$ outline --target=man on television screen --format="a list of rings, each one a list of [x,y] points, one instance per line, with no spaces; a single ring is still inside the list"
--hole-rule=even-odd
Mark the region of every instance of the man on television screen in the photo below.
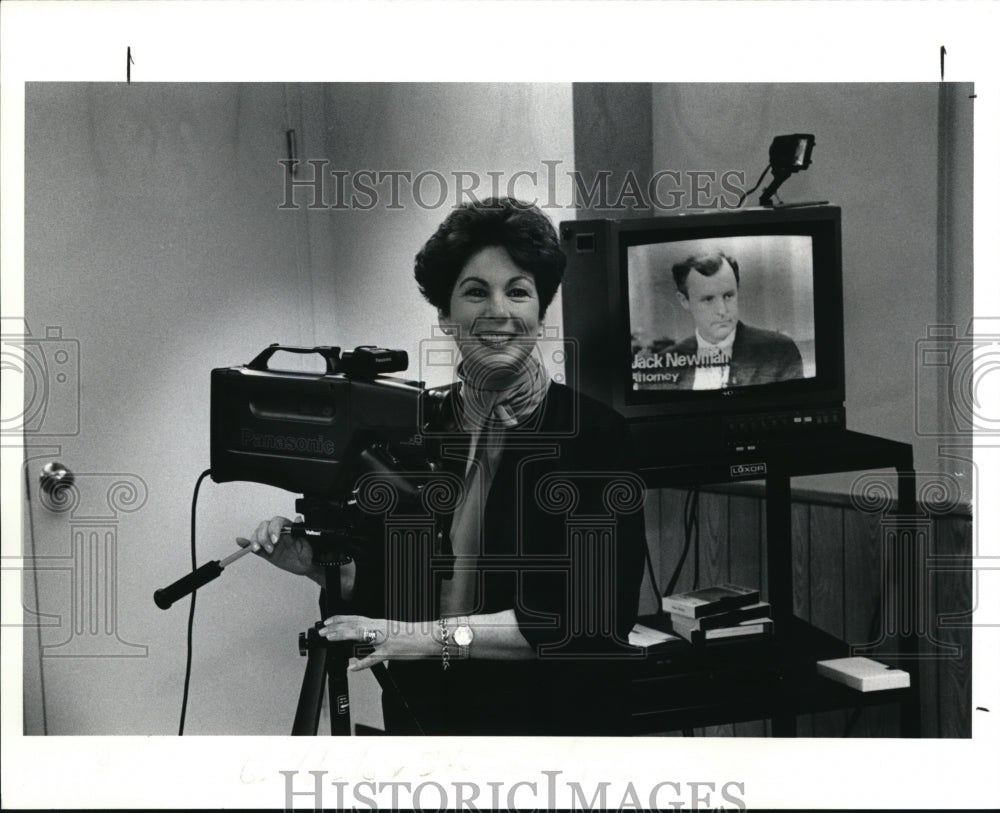
[[[693,256],[673,266],[672,270],[681,306],[691,314],[696,329],[695,334],[677,343],[670,351],[680,357],[697,358],[696,364],[677,368],[679,376],[676,386],[683,389],[706,390],[773,383],[803,377],[802,357],[794,341],[780,332],[750,326],[739,320],[739,266],[734,258],[720,251],[708,254]]]

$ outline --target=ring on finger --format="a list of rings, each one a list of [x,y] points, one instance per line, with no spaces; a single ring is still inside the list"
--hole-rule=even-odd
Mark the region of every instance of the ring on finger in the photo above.
[[[373,645],[377,642],[379,636],[379,632],[377,630],[369,629],[364,630],[363,638],[366,644]]]

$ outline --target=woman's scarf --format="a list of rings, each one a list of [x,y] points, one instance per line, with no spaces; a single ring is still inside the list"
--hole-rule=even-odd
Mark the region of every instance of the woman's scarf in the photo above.
[[[477,434],[483,430],[495,430],[514,427],[523,423],[535,413],[547,394],[551,379],[547,370],[538,356],[537,348],[533,348],[530,354],[514,363],[503,365],[476,365],[474,369],[464,363],[459,365],[458,374],[461,380],[460,396],[462,425],[465,430]]]
[[[454,514],[451,529],[451,541],[455,562],[452,576],[444,581],[441,602],[441,615],[463,615],[475,612],[478,607],[477,589],[481,576],[477,567],[478,558],[482,551],[485,505],[501,455],[504,434],[503,430],[521,425],[535,414],[546,396],[551,378],[534,350],[522,363],[499,369],[493,368],[481,375],[471,375],[463,365],[459,366],[462,426],[473,435],[467,462],[464,495]]]

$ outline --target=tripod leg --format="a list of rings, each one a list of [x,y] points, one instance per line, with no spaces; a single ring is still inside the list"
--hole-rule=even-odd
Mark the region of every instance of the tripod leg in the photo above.
[[[328,649],[316,640],[315,630],[310,630],[304,644],[308,649],[308,658],[292,731],[292,736],[315,736],[317,732],[324,689],[324,676],[327,672],[327,663]]]
[[[351,644],[337,644],[330,647],[327,654],[327,672],[330,702],[331,730],[331,735],[338,736],[345,736],[350,735],[350,711],[349,690],[347,676],[347,668]]]
[[[338,643],[328,647],[326,663],[330,703],[331,734],[335,736],[350,736],[350,706],[347,673],[348,662],[354,645],[350,643]],[[346,607],[340,592],[340,566],[329,564],[326,568],[326,582],[327,588],[324,592],[324,619],[345,613]]]
[[[350,734],[350,714],[347,675],[347,665],[353,649],[352,642],[331,644],[320,636],[315,627],[300,635],[300,652],[308,656],[293,727],[292,735],[315,736],[317,732],[325,687],[329,689],[331,722],[331,735],[346,736]],[[324,590],[322,608],[324,619],[343,613],[344,605],[339,592],[340,577],[338,565],[326,567],[326,584],[335,586],[334,590]],[[327,684],[324,688],[324,676]]]

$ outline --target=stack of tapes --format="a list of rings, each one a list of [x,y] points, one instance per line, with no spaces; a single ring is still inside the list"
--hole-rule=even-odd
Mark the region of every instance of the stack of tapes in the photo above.
[[[715,586],[669,596],[662,598],[662,607],[670,616],[673,631],[693,644],[702,645],[735,640],[745,641],[769,637],[773,631],[773,621],[770,617],[770,604],[760,601],[759,590],[731,584]]]

